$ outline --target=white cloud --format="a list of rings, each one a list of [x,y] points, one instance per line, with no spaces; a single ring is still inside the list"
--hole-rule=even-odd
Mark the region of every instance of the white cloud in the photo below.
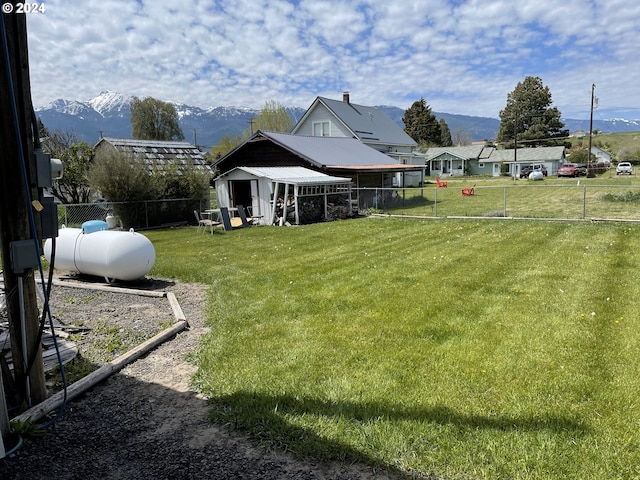
[[[223,105],[261,107],[267,99],[306,108],[318,94],[338,98],[343,90],[350,90],[353,102],[369,105],[388,104],[406,108],[421,96],[437,111],[496,117],[506,102],[506,96],[527,75],[540,76],[559,107],[584,113],[592,83],[596,83],[601,112],[612,106],[627,106],[628,118],[640,118],[640,92],[634,79],[640,63],[636,50],[640,6],[624,0],[540,0],[536,2],[514,2],[510,0],[387,0],[200,0],[178,3],[161,0],[106,0],[90,5],[84,0],[46,0],[47,12],[28,17],[32,95],[37,106],[59,98],[86,100],[107,89],[138,96],[150,96],[204,107]]]

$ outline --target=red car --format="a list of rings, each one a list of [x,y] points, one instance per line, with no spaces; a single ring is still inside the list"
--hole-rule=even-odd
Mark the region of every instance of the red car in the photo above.
[[[558,169],[557,176],[560,177],[575,177],[583,175],[586,175],[586,169],[582,165],[570,163],[565,163]]]

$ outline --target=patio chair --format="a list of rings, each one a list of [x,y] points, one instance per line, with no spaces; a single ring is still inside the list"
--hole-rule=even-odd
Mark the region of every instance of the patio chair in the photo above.
[[[465,188],[462,189],[462,196],[474,196],[475,194],[475,188],[476,184],[474,184],[473,187],[469,187]]]
[[[211,219],[207,218],[203,218],[201,214],[199,214],[197,210],[194,210],[194,215],[197,221],[198,230],[204,232],[205,228],[208,227],[210,228],[210,233],[213,233],[213,227],[219,225],[219,222],[216,222]]]
[[[447,188],[448,186],[448,182],[446,181],[441,181],[438,176],[435,179],[437,184],[437,188]]]

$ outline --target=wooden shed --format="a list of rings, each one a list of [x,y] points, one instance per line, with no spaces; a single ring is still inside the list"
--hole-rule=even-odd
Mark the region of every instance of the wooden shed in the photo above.
[[[215,179],[218,206],[231,208],[241,205],[249,209],[249,214],[261,224],[268,225],[275,225],[310,223],[344,218],[352,214],[352,199],[351,192],[352,182],[350,178],[332,176],[300,166],[280,167],[249,167],[241,166],[228,171]]]

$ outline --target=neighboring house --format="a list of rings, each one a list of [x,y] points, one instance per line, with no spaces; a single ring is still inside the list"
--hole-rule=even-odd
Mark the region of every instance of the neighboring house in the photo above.
[[[259,223],[267,225],[277,224],[282,225],[287,221],[296,224],[330,220],[338,218],[345,218],[352,213],[351,178],[330,176],[320,172],[299,166],[277,167],[253,167],[241,166],[226,172],[216,179],[215,185],[219,207],[231,208],[240,205],[249,208],[250,215]]]
[[[534,164],[542,164],[546,167],[549,174],[555,174],[560,166],[565,160],[565,150],[564,146],[554,147],[546,147],[497,150],[494,146],[474,145],[469,146],[449,147],[441,147],[429,148],[426,153],[431,176],[442,176],[481,175],[498,176],[502,174],[519,177],[521,170]]]
[[[429,166],[430,175],[442,177],[451,176],[474,175],[483,174],[496,176],[500,175],[500,169],[498,165],[497,171],[493,164],[486,162],[495,148],[477,144],[475,145],[463,146],[437,147],[429,148],[426,152],[426,161]]]
[[[145,161],[151,170],[155,168],[161,170],[169,165],[176,165],[179,171],[181,166],[193,165],[196,169],[206,171],[210,174],[212,170],[206,162],[202,153],[198,148],[186,142],[166,141],[156,141],[105,137],[100,139],[94,147],[94,156],[100,155],[106,152],[111,152],[116,151],[128,156],[139,158]]]
[[[501,169],[502,173],[506,175],[518,177],[523,168],[535,164],[541,164],[545,166],[549,175],[556,174],[559,167],[566,160],[565,149],[564,145],[554,147],[521,148],[517,149],[494,150],[489,157],[484,163],[493,165],[493,169]]]
[[[358,189],[369,188],[388,188],[397,187],[396,179],[406,172],[414,172],[423,179],[425,165],[406,165],[365,145],[356,139],[344,137],[307,136],[270,132],[258,131],[249,139],[214,164],[222,175],[238,167],[290,167],[295,166],[308,168],[328,175],[349,178]],[[240,203],[249,205],[247,196],[237,197],[232,191],[231,196],[231,206]],[[363,206],[363,190],[358,190],[357,196]]]
[[[349,93],[345,92],[341,101],[318,96],[290,132],[295,135],[311,136],[352,138],[357,140],[365,145],[391,157],[399,163],[403,164],[424,165],[424,156],[416,152],[417,143],[395,122],[384,112],[376,108],[351,103]],[[397,185],[417,186],[421,180],[419,173],[407,174],[405,178],[396,180]]]
[[[611,165],[611,154],[596,147],[592,147],[591,149],[591,153],[596,156],[596,163],[603,163],[608,169]]]

